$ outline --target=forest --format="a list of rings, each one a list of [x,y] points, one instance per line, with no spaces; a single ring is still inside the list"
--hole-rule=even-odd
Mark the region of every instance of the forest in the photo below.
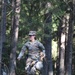
[[[75,55],[75,0],[0,0],[0,36],[0,75],[26,75],[25,70],[25,62],[26,57],[25,53],[24,55],[20,61],[17,60],[17,58],[20,52],[22,47],[24,44],[28,39],[28,34],[30,30],[33,30],[37,32],[37,39],[41,42],[42,42],[45,47],[46,53],[46,58],[43,63],[44,65],[42,72],[42,75],[75,75],[75,59],[74,61]],[[1,65],[4,64],[5,64],[7,69],[8,74],[3,74],[1,73],[3,69],[2,69]]]

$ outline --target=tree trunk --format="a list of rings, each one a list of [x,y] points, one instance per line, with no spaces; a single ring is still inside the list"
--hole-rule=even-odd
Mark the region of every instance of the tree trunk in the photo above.
[[[3,42],[5,42],[5,40],[6,36],[5,38],[6,30],[6,0],[2,0],[2,8],[1,10],[1,4],[0,6],[1,11],[2,10],[1,15],[1,19],[0,28],[0,64],[2,61],[2,53],[3,49],[2,51],[3,47]],[[1,75],[1,63],[0,65],[0,75]],[[0,1],[0,5],[1,3],[1,1],[1,0]]]
[[[65,71],[64,63],[65,53],[65,19],[63,17],[63,20],[61,22],[62,26],[61,24],[61,35],[60,42],[59,55],[59,75],[64,75]]]
[[[6,38],[6,5],[7,1],[6,0],[2,0],[2,26],[3,24],[2,29],[2,34],[3,38],[2,36],[3,40],[3,44],[5,42]]]
[[[75,0],[73,0],[73,24],[75,28]],[[73,66],[72,64],[73,68],[73,72],[72,70],[73,74],[74,75],[75,75],[75,60],[71,60],[73,61]],[[74,54],[73,59],[75,59],[75,52],[74,51],[73,56]],[[75,34],[73,35],[74,37],[75,35]],[[75,39],[75,37],[72,38]],[[75,45],[74,44],[74,46],[75,46]]]
[[[48,13],[45,15],[46,17],[45,25],[44,28],[45,26],[44,31],[45,36],[44,37],[44,42],[46,43],[44,43],[46,51],[46,55],[47,61],[46,60],[47,64],[46,62],[45,72],[44,75],[53,75],[53,70],[52,57],[52,43],[51,32],[52,24],[51,26],[52,18],[52,14],[50,13]]]
[[[58,46],[58,55],[56,63],[56,72],[57,70],[56,75],[59,75],[59,69],[60,63],[59,65],[60,60],[59,57],[59,53],[61,42],[61,31],[62,21],[63,20],[59,19],[59,23],[58,30],[58,34],[57,32],[58,36],[57,35],[58,39],[58,44],[57,42]]]
[[[20,0],[16,0],[16,6],[15,4],[15,0],[12,1],[13,12],[14,14],[12,16],[12,22],[11,35],[12,33],[11,38],[11,47],[10,60],[10,75],[16,75],[15,71],[16,69],[16,52],[17,48],[18,34],[19,23],[20,13],[20,5],[21,1]]]
[[[46,43],[44,43],[46,51],[46,56],[47,60],[46,61],[46,65],[44,70],[45,70],[43,74],[44,75],[53,75],[53,69],[52,56],[52,40],[51,35],[52,29],[51,31],[52,27],[52,23],[51,25],[52,21],[52,14],[49,10],[51,7],[51,3],[49,2],[47,2],[45,6],[46,9],[45,14],[45,19],[44,24],[45,22],[44,28],[44,32],[45,36],[44,37],[44,42]]]
[[[71,11],[69,20],[69,24],[68,35],[67,45],[66,58],[66,75],[72,75],[72,45],[73,33],[73,12]]]
[[[0,64],[2,61],[2,24],[0,24]],[[0,75],[1,75],[1,63],[0,65]]]
[[[0,19],[0,64],[2,61],[2,23]],[[0,75],[1,75],[1,63],[0,65]],[[0,10],[1,8],[1,0],[0,1]],[[1,16],[1,15],[0,14],[0,16]]]

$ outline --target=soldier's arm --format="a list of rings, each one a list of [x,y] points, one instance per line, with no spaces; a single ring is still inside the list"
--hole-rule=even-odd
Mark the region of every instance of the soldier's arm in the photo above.
[[[41,49],[41,53],[40,54],[42,57],[43,58],[46,56],[45,49],[44,45],[40,42],[38,42],[39,48]]]
[[[17,59],[20,60],[24,54],[26,50],[26,44],[23,45],[25,46],[23,46],[19,55]]]

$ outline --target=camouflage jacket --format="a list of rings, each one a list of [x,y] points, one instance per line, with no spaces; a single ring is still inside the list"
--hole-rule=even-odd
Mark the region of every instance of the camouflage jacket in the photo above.
[[[18,57],[19,58],[21,58],[24,54],[27,49],[28,51],[28,55],[33,58],[38,57],[39,57],[39,53],[42,52],[45,54],[45,48],[42,43],[41,43],[37,40],[33,41],[35,42],[29,42],[31,41],[26,42],[22,48],[20,53]]]

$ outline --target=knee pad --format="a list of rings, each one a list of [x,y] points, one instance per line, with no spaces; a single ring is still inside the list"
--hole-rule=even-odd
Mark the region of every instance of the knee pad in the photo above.
[[[41,70],[43,67],[43,63],[40,61],[38,61],[35,66],[36,66],[36,69]]]

